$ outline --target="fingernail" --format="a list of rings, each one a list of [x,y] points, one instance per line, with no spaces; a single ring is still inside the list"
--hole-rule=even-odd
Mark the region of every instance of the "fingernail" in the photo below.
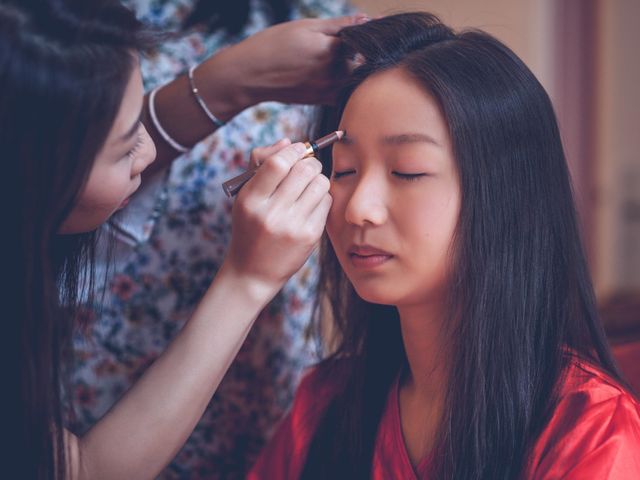
[[[268,148],[272,148],[277,146],[281,144],[283,140],[281,139],[273,143],[268,146]]]
[[[371,20],[371,18],[365,14],[361,13],[355,15],[355,19],[354,23],[357,24],[362,24],[367,22]]]
[[[298,142],[298,143],[293,144],[295,151],[298,155],[302,155],[306,152],[307,148],[304,143],[302,143]]]

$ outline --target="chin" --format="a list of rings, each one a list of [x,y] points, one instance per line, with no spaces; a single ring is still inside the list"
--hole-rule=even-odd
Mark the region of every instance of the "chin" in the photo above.
[[[72,235],[90,233],[95,231],[105,222],[77,222],[79,223],[68,224],[64,224],[58,231],[58,235]]]
[[[397,305],[398,296],[391,293],[388,288],[384,288],[384,286],[360,285],[353,284],[355,290],[359,297],[360,297],[367,302],[384,305]]]

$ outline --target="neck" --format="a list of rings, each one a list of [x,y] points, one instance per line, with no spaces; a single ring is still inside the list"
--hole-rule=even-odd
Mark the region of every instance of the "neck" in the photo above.
[[[443,323],[444,312],[441,306],[427,305],[398,307],[403,341],[409,368],[409,374],[403,385],[404,390],[418,397],[425,403],[434,405],[440,403],[446,388],[446,353],[444,347]]]
[[[401,384],[399,396],[399,408],[403,435],[408,456],[414,466],[418,465],[425,455],[432,450],[437,440],[437,434],[443,413],[447,376],[446,367],[446,354],[443,339],[443,321],[445,317],[441,308],[422,305],[399,308],[401,330],[409,367],[409,374]]]

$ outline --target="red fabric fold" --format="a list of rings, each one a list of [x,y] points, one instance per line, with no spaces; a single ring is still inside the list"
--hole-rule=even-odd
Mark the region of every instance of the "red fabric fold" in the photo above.
[[[559,479],[640,480],[640,403],[620,385],[595,367],[576,361],[569,369],[560,392],[560,399],[554,414],[534,445],[529,462],[523,473],[525,479],[548,480]],[[274,437],[262,453],[248,476],[250,480],[270,479],[297,480],[303,468],[310,442],[322,414],[335,392],[335,385],[319,383],[317,372],[311,372],[300,385],[292,409],[282,422]],[[402,434],[397,398],[397,381],[390,393],[380,426],[374,453],[372,479],[425,479],[429,466],[428,456],[415,468],[410,464]]]

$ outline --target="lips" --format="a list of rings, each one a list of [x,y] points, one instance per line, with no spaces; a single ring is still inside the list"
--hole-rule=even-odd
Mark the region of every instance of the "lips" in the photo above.
[[[348,249],[348,254],[351,262],[355,267],[364,268],[374,268],[382,265],[394,257],[392,254],[381,249],[367,245],[354,245]]]
[[[118,208],[119,209],[121,209],[127,206],[128,203],[130,202],[131,196],[129,196],[122,202]]]
[[[130,201],[133,196],[137,191],[139,188],[141,184],[141,176],[139,175],[137,176],[138,180],[138,183],[136,187],[131,193],[128,197],[125,198],[118,208],[119,209],[121,209],[125,207]]]

